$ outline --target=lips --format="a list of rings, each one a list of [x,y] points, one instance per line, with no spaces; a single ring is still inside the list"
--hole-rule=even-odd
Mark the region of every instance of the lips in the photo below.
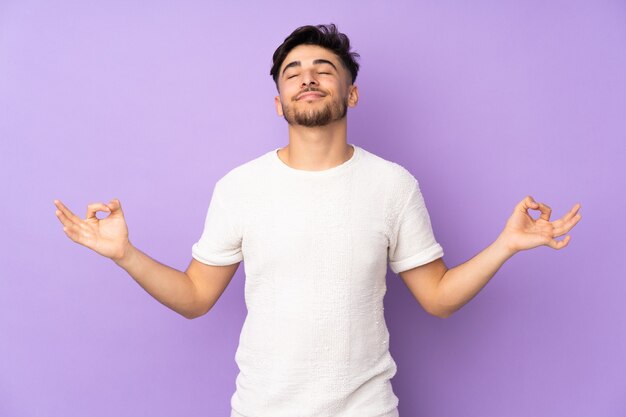
[[[297,100],[305,99],[310,98],[320,98],[325,96],[325,95],[319,92],[311,91],[310,92],[306,92],[301,94],[297,97]]]

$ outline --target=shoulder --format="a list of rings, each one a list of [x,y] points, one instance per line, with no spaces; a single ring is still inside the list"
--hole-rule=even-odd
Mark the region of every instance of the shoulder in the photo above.
[[[369,173],[369,180],[382,186],[387,190],[389,194],[402,200],[406,198],[418,185],[417,179],[407,168],[400,164],[382,157],[366,150],[362,149],[363,151],[364,171]]]
[[[225,185],[234,185],[247,182],[254,180],[255,176],[263,172],[267,169],[269,152],[263,154],[232,168],[220,177],[218,181],[219,182]]]
[[[253,190],[259,187],[264,181],[264,179],[271,168],[271,164],[269,159],[271,151],[267,152],[226,171],[216,182],[215,187],[222,195],[234,198],[238,195],[241,196],[247,191]]]

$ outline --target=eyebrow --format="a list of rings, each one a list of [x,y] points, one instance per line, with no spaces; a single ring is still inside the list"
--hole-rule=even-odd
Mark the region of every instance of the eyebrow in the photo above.
[[[337,68],[336,67],[332,62],[325,59],[317,59],[313,61],[313,65],[324,64],[329,64],[338,72]],[[282,75],[284,75],[285,71],[289,68],[298,66],[302,66],[300,61],[294,61],[285,66],[285,67],[282,72]]]

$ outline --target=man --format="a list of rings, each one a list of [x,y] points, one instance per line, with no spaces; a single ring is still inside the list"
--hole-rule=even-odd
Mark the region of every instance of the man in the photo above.
[[[80,219],[56,199],[56,213],[70,239],[114,260],[157,300],[190,319],[208,313],[225,289],[244,258],[247,314],[235,358],[240,369],[231,403],[233,417],[355,416],[362,417],[398,416],[398,401],[390,382],[397,367],[389,352],[389,336],[382,312],[387,266],[400,275],[418,302],[431,314],[444,319],[475,297],[507,259],[520,251],[544,244],[558,250],[568,245],[570,236],[559,242],[555,238],[566,234],[580,219],[578,203],[563,218],[550,223],[551,208],[526,196],[516,207],[498,239],[472,259],[450,270],[444,265],[442,247],[436,242],[418,182],[408,170],[347,142],[347,108],[358,105],[358,87],[354,84],[359,68],[347,37],[331,25],[298,27],[274,53],[271,74],[277,86],[276,111],[288,121],[289,143],[231,170],[216,182],[200,240],[192,246],[192,261],[184,273],[159,263],[132,246],[119,200],[88,205],[86,219]],[[541,217],[535,221],[526,210],[541,210]],[[110,212],[109,216],[99,221],[97,211]]]

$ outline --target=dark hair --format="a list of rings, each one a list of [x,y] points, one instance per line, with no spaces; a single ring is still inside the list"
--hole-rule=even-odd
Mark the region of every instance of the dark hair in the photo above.
[[[318,45],[331,51],[339,57],[345,67],[350,71],[352,78],[352,83],[355,82],[359,68],[359,63],[355,60],[361,56],[358,53],[350,51],[350,42],[348,37],[344,34],[338,31],[336,25],[332,23],[328,25],[320,25],[314,26],[310,25],[302,26],[294,30],[275,51],[273,55],[273,63],[270,74],[278,87],[278,74],[283,61],[292,49],[301,44]]]

